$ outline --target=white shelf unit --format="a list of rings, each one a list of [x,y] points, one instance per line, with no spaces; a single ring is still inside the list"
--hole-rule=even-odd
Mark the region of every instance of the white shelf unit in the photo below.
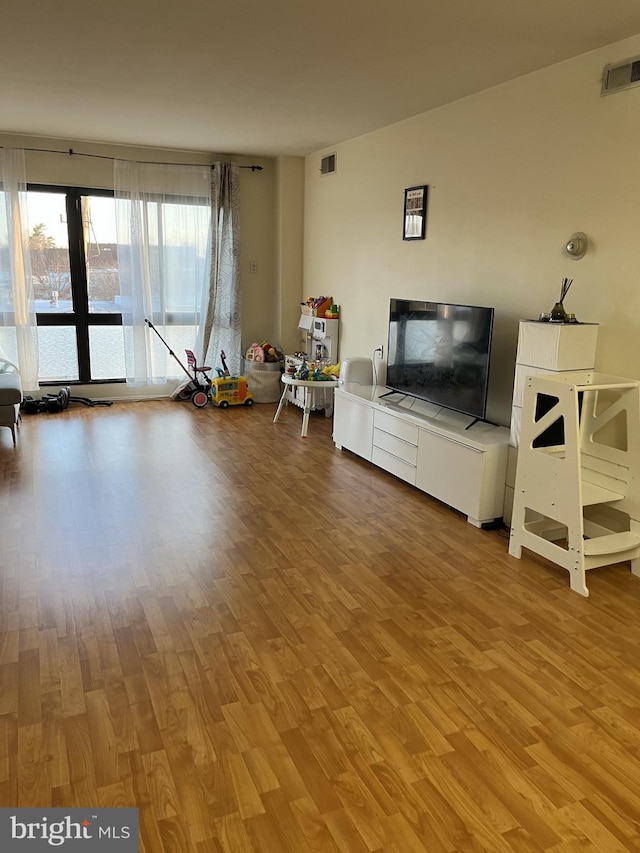
[[[505,521],[509,523],[511,519],[521,427],[524,389],[529,375],[550,375],[584,370],[591,371],[595,365],[598,324],[581,323],[560,324],[530,320],[521,320],[519,326],[510,431],[510,445],[507,471],[504,510]]]
[[[464,428],[473,420],[408,397],[399,406],[380,397],[389,390],[379,386],[363,386],[356,383],[346,383],[335,389],[333,438],[337,448],[349,450],[377,466],[465,514],[469,522],[478,527],[491,524],[502,518],[509,437],[509,429],[480,422],[468,429]]]
[[[597,373],[581,372],[548,376],[532,376],[527,379],[524,397],[521,436],[513,505],[509,554],[520,559],[524,547],[569,571],[571,589],[587,597],[586,572],[591,569],[628,561],[634,574],[640,573],[640,382]]]

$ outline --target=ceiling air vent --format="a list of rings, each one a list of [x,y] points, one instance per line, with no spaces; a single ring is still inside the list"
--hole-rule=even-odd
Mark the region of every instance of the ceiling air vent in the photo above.
[[[334,153],[321,158],[321,164],[320,171],[321,175],[325,175],[332,174],[336,172],[337,155]]]
[[[636,58],[605,66],[603,73],[601,94],[604,95],[614,93],[640,84],[640,56]]]

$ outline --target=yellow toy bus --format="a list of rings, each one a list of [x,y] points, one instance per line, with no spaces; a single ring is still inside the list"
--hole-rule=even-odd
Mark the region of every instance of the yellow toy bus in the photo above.
[[[253,396],[248,386],[246,377],[242,376],[234,377],[226,376],[216,378],[211,381],[210,397],[213,404],[221,408],[226,408],[233,405],[240,405],[251,406],[254,402]]]

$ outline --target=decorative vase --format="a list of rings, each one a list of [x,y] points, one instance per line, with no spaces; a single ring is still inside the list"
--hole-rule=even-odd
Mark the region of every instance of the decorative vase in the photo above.
[[[554,306],[550,313],[550,322],[564,323],[567,319],[567,315],[562,302],[557,302]]]

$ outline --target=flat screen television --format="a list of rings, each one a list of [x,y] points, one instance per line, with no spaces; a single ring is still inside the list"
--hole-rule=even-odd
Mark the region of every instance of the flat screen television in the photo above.
[[[433,404],[471,416],[479,421],[485,418],[487,397],[494,308],[401,299],[390,299],[386,386],[390,391],[418,398]]]

